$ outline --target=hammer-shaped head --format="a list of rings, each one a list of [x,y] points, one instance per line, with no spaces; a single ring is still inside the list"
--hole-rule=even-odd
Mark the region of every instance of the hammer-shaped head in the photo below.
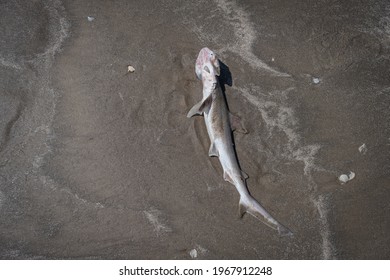
[[[198,79],[202,80],[202,74],[205,70],[208,74],[216,76],[215,75],[219,76],[220,74],[220,67],[219,62],[215,55],[215,53],[206,47],[201,49],[197,58],[195,66],[195,72]]]

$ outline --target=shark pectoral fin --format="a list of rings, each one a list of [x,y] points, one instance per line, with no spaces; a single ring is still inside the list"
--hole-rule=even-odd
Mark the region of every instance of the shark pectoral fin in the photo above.
[[[234,185],[234,182],[230,175],[229,176],[228,172],[224,171],[224,175],[223,176],[224,180],[229,182]]]
[[[200,110],[203,114],[204,111],[208,111],[211,105],[213,98],[212,100],[212,95],[209,95],[202,103],[199,108],[199,112]]]
[[[240,117],[237,116],[232,114],[233,113],[229,112],[230,122],[232,130],[240,133],[247,134],[248,132],[244,126]]]
[[[200,101],[191,108],[187,115],[188,118],[190,118],[196,115],[201,115],[204,113],[198,109],[202,106],[203,102],[201,101]]]
[[[216,156],[214,157],[219,157],[219,153],[218,150],[217,150],[214,142],[212,142],[210,146],[209,152],[209,156],[211,157]]]
[[[212,97],[211,95],[206,98],[206,99],[199,102],[193,106],[190,110],[187,115],[188,118],[190,118],[196,115],[203,115],[204,112],[209,110],[210,107],[212,102]]]

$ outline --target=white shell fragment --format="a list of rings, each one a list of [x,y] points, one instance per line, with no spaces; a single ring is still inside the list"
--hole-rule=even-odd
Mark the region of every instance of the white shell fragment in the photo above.
[[[314,84],[319,84],[321,80],[319,78],[315,77],[313,77],[312,80]]]
[[[89,22],[91,22],[95,20],[95,18],[91,16],[88,16],[87,18]]]
[[[135,68],[133,66],[129,65],[127,67],[127,72],[133,73],[135,70]]]
[[[343,184],[344,184],[349,181],[349,176],[345,174],[343,174],[339,176],[339,181]]]
[[[338,177],[340,178],[338,178],[341,184],[344,184],[351,180],[355,178],[355,173],[351,171],[347,174],[343,174]]]
[[[367,150],[368,150],[366,144],[362,144],[358,149],[360,153],[365,154],[366,154]]]
[[[196,249],[192,249],[189,253],[192,259],[193,258],[197,258],[197,250]]]

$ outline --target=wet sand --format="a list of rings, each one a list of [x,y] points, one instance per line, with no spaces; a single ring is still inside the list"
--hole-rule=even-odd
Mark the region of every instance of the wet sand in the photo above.
[[[191,259],[190,251],[196,249],[198,259],[390,259],[390,253],[390,56],[390,5],[385,1],[345,2],[324,1],[291,3],[287,1],[199,1],[195,3],[178,1],[91,1],[51,0],[28,2],[15,0],[0,2],[0,208],[0,259]],[[232,86],[226,86],[226,95],[230,110],[242,118],[249,134],[233,134],[241,168],[250,176],[246,183],[254,197],[279,220],[294,232],[294,238],[284,238],[249,215],[238,218],[238,195],[234,187],[223,180],[221,168],[217,159],[208,157],[209,142],[202,117],[186,119],[187,112],[201,97],[201,83],[195,78],[194,65],[199,50],[205,46],[213,49],[232,74]],[[357,176],[345,185],[339,184],[337,177],[352,170]],[[134,66],[135,73],[126,73],[128,64]],[[358,151],[364,143],[368,150]]]

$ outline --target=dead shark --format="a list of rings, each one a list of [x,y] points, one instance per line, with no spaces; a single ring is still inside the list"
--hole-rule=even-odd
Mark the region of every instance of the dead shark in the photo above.
[[[229,182],[235,186],[240,195],[239,208],[240,215],[242,216],[246,213],[250,214],[272,228],[278,231],[280,235],[292,235],[291,231],[280,223],[266,210],[261,205],[256,199],[251,196],[246,185],[246,179],[249,177],[240,169],[234,148],[232,134],[232,130],[238,128],[238,119],[229,112],[221,87],[216,76],[219,76],[220,68],[219,62],[214,53],[209,48],[203,48],[200,52],[196,61],[195,68],[196,76],[203,82],[203,97],[201,101],[192,107],[187,116],[189,118],[196,115],[203,115],[211,143],[208,155],[218,157],[222,167],[224,180]]]

